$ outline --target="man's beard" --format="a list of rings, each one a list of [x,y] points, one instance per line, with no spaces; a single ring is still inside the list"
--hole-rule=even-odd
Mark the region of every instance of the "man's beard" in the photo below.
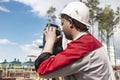
[[[65,36],[68,40],[72,40],[72,36],[65,34]]]

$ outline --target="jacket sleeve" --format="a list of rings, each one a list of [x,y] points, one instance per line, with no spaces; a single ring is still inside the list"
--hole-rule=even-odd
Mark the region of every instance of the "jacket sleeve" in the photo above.
[[[37,69],[38,74],[42,76],[43,75],[47,75],[47,74],[57,70],[61,69],[66,66],[71,64],[77,60],[81,58],[90,52],[100,47],[101,46],[101,42],[100,44],[97,40],[95,40],[88,36],[87,36],[85,37],[84,37],[78,40],[73,41],[69,44],[68,44],[67,48],[63,51],[59,53],[55,56],[54,57],[50,57],[42,62]]]
[[[52,56],[52,54],[48,52],[45,52],[43,53],[39,56],[38,57],[35,61],[35,68],[36,72],[39,66],[43,61],[47,59],[51,56]]]
[[[65,76],[71,75],[75,73],[83,71],[88,68],[89,64],[89,53],[88,55],[84,57],[79,59],[73,63],[62,68],[54,71],[50,73],[44,75],[40,75],[40,77],[45,78],[54,78],[62,76],[64,77]]]

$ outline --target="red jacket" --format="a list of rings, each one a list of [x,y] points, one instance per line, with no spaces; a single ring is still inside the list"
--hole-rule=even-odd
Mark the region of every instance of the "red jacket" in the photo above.
[[[87,35],[84,35],[76,40],[74,40],[68,44],[67,48],[63,51],[59,53],[55,56],[50,57],[42,62],[37,69],[37,72],[40,74],[38,75],[43,75],[54,71],[64,67],[70,64],[71,64],[77,60],[83,57],[87,54],[94,50],[96,50],[96,49],[101,47],[102,45],[101,43],[90,34],[85,34]]]

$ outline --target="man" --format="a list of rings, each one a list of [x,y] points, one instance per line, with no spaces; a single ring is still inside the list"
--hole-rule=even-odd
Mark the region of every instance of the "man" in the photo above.
[[[61,19],[62,29],[64,33],[66,38],[73,41],[68,44],[66,49],[54,56],[52,55],[53,51],[54,44],[55,44],[58,39],[59,41],[60,36],[56,36],[56,28],[51,27],[47,28],[46,29],[44,33],[45,34],[46,42],[43,50],[41,55],[36,59],[35,64],[36,71],[38,72],[41,77],[48,78],[52,78],[62,76],[64,77],[64,80],[115,80],[111,65],[109,61],[107,53],[106,53],[104,48],[103,45],[88,32],[88,28],[86,27],[90,26],[88,22],[89,18],[89,11],[88,7],[84,4],[80,2],[72,2],[65,6],[65,7],[61,13]]]

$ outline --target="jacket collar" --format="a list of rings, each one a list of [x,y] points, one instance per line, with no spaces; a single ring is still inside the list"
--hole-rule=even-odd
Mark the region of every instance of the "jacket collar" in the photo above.
[[[81,32],[72,40],[77,40],[78,39],[84,35],[88,34],[90,32]]]

